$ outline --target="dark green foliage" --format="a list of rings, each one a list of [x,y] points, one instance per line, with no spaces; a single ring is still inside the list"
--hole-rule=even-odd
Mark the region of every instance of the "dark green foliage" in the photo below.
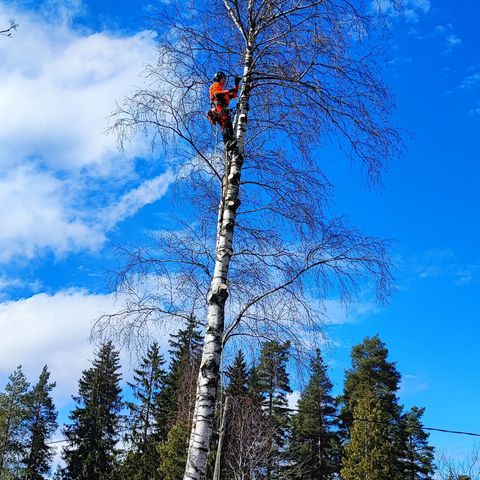
[[[159,472],[161,480],[182,480],[185,469],[187,456],[190,427],[189,423],[185,422],[179,422],[169,431],[167,440],[159,444],[158,449],[160,462],[159,467]]]
[[[393,427],[390,423],[390,414],[385,411],[382,400],[374,392],[364,391],[362,397],[357,397],[357,401],[353,411],[354,420],[350,430],[350,440],[346,447],[341,476],[342,480],[400,480],[396,466],[397,454]]]
[[[26,398],[29,386],[25,376],[20,366],[9,376],[9,381],[5,388],[5,392],[0,395],[0,473],[2,477],[9,478],[9,474],[15,476],[20,475],[20,461],[25,452],[27,433],[27,429],[26,420],[28,416],[28,408],[26,402]]]
[[[166,374],[163,368],[165,361],[160,353],[158,344],[154,342],[148,350],[146,356],[142,359],[140,367],[134,371],[134,382],[129,384],[133,391],[135,402],[127,402],[130,413],[128,421],[129,425],[129,432],[126,438],[130,446],[130,450],[122,468],[122,474],[133,480],[153,480],[158,478],[158,453],[156,447],[161,438],[162,429],[158,423],[158,419],[162,416],[160,397],[164,384]]]
[[[179,330],[169,341],[171,348],[169,352],[171,356],[170,369],[165,378],[165,383],[160,397],[161,415],[158,419],[158,424],[165,426],[161,436],[165,439],[169,429],[179,421],[189,419],[191,415],[194,403],[201,352],[203,338],[198,328],[198,323],[194,317],[190,317],[184,329]]]
[[[388,351],[379,336],[366,339],[352,349],[352,368],[346,372],[343,400],[344,406],[342,411],[343,431],[344,441],[351,440],[345,450],[345,462],[342,474],[352,480],[368,474],[372,479],[379,478],[414,480],[429,480],[433,478],[433,450],[428,444],[428,435],[422,430],[421,419],[424,410],[416,408],[402,415],[402,408],[398,403],[397,394],[399,386],[400,375],[396,368],[395,363],[388,361]],[[362,409],[356,409],[362,401]],[[388,464],[388,476],[386,469]]]
[[[69,443],[64,450],[64,457],[66,464],[65,475],[67,479],[78,480],[104,480],[109,479],[114,467],[115,453],[115,446],[118,439],[119,421],[119,413],[122,407],[119,382],[121,376],[119,372],[119,355],[110,341],[101,346],[91,368],[84,371],[79,382],[79,394],[74,399],[77,405],[70,415],[71,424],[65,428],[64,433]]]
[[[262,385],[262,381],[260,377],[258,365],[254,365],[250,369],[248,373],[248,384],[247,388],[248,392],[248,396],[253,404],[261,406],[264,400],[262,393],[263,389]]]
[[[287,370],[287,363],[289,359],[289,354],[290,342],[286,342],[282,344],[276,341],[267,341],[263,345],[260,357],[260,362],[256,373],[258,376],[258,383],[263,399],[263,404],[269,417],[277,417],[280,421],[285,418],[286,414],[285,409],[288,405],[287,394],[292,392],[289,383],[289,376]]]
[[[332,387],[321,353],[318,349],[311,363],[311,377],[299,400],[297,413],[293,415],[288,407],[288,395],[291,391],[288,370],[290,342],[267,341],[263,344],[257,365],[249,369],[243,351],[238,351],[231,365],[226,368],[227,385],[224,394],[229,400],[226,418],[221,471],[223,480],[337,480],[434,480],[433,452],[422,424],[423,409],[415,407],[403,414],[397,398],[400,376],[383,342],[377,336],[367,339],[352,349],[352,367],[346,373],[341,416],[343,432],[338,423],[336,401],[331,394]],[[171,338],[171,368],[167,374],[164,369],[164,360],[156,343],[151,345],[129,384],[133,391],[133,400],[126,404],[129,412],[124,437],[126,449],[119,453],[121,411],[119,355],[110,341],[101,346],[91,367],[83,372],[75,407],[70,416],[71,423],[63,430],[68,443],[64,450],[65,469],[57,468],[53,477],[57,480],[182,480],[185,466],[202,339],[195,321],[192,317],[185,327]],[[47,444],[57,426],[55,409],[50,395],[54,385],[46,366],[32,390],[19,366],[0,397],[0,479],[5,480],[45,480],[49,474],[52,452]],[[451,470],[451,480],[469,480],[468,476],[459,475]]]
[[[274,432],[270,444],[270,454],[267,459],[265,467],[267,480],[277,475],[281,469],[281,465],[284,459],[284,451],[286,440],[287,429],[289,422],[288,400],[287,395],[292,392],[289,383],[289,376],[287,370],[287,365],[289,357],[290,342],[280,343],[276,341],[268,341],[263,344],[260,356],[260,360],[258,368],[255,374],[258,378],[256,388],[259,388],[262,399],[262,404],[269,423]]]
[[[351,355],[352,363],[352,368],[346,371],[343,400],[342,418],[344,429],[352,425],[353,411],[360,398],[371,393],[381,402],[383,410],[388,414],[391,421],[399,418],[401,410],[397,401],[397,395],[400,379],[400,375],[394,362],[388,361],[388,351],[385,345],[378,336],[366,337],[362,343],[353,347]],[[346,429],[343,434],[347,434]]]
[[[239,350],[236,355],[233,364],[227,367],[226,372],[226,376],[228,379],[228,385],[225,393],[231,397],[242,397],[248,395],[249,385],[249,376],[243,352]]]
[[[51,396],[51,392],[55,386],[55,382],[50,382],[50,373],[45,365],[39,377],[38,382],[29,393],[25,397],[28,414],[26,422],[27,434],[27,438],[22,462],[23,466],[23,477],[32,480],[44,480],[50,471],[50,465],[54,452],[53,448],[47,445],[48,440],[50,440],[57,427],[57,413]]]
[[[346,472],[349,480],[367,478],[361,475],[370,475],[372,480],[379,478],[400,479],[402,468],[399,461],[402,448],[402,441],[400,430],[401,407],[398,403],[397,395],[400,379],[395,363],[388,360],[388,350],[378,336],[367,337],[359,344],[353,347],[351,354],[352,367],[346,372],[343,397],[342,395],[343,408],[341,412],[342,427],[341,432],[344,444],[349,443],[345,449],[342,476]],[[381,422],[383,425],[377,425],[373,422]],[[384,463],[388,460],[388,469]],[[372,428],[372,435],[367,434]],[[387,477],[381,477],[388,472]]]
[[[423,425],[421,419],[425,410],[424,408],[414,407],[402,416],[401,425],[402,452],[400,462],[402,470],[402,478],[406,480],[429,480],[433,479],[434,469],[434,448],[428,444],[428,439],[429,435],[423,429]]]
[[[335,428],[337,407],[335,399],[330,395],[333,386],[327,375],[327,368],[324,363],[320,350],[317,348],[315,357],[311,360],[311,376],[308,384],[298,402],[298,412],[293,418],[289,457],[291,464],[291,473],[290,478],[310,480],[326,480],[334,478],[339,469],[340,451],[340,442]]]

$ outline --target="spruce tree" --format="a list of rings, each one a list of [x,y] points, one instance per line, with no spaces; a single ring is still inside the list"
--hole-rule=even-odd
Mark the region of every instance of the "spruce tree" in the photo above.
[[[177,422],[186,420],[190,418],[195,399],[196,385],[202,345],[202,336],[198,328],[198,323],[192,315],[188,320],[184,328],[179,330],[177,334],[172,335],[169,343],[171,348],[169,352],[171,358],[169,371],[165,378],[165,384],[160,396],[161,412],[158,419],[158,424],[163,426],[162,438],[166,439],[167,433]]]
[[[350,441],[345,448],[343,464],[341,471],[341,479],[346,480],[401,480],[397,468],[397,452],[394,439],[394,428],[391,424],[390,414],[385,409],[381,398],[371,391],[363,391],[363,396],[357,399],[353,412],[354,419],[349,432]]]
[[[123,468],[130,472],[128,477],[134,480],[152,480],[158,478],[158,459],[157,444],[161,439],[161,433],[163,426],[158,425],[157,421],[161,414],[160,395],[164,386],[165,378],[165,372],[163,368],[165,361],[160,352],[158,344],[154,342],[149,348],[141,363],[140,367],[134,370],[134,382],[128,384],[132,388],[135,401],[126,403],[130,412],[128,421],[130,430],[127,439],[131,448]]]
[[[289,357],[290,342],[280,343],[276,341],[268,341],[263,344],[260,357],[260,361],[257,372],[260,386],[263,398],[263,404],[270,418],[278,417],[280,424],[286,416],[285,409],[288,405],[287,394],[292,392],[289,383],[289,376],[287,370],[287,364]]]
[[[429,480],[433,479],[434,471],[434,448],[428,444],[428,440],[429,434],[424,431],[421,419],[425,410],[424,408],[413,407],[407,412],[402,416],[401,425],[402,453],[401,461],[402,475],[402,479],[409,480]]]
[[[53,448],[46,444],[57,428],[57,413],[51,395],[51,391],[55,387],[55,383],[50,381],[50,373],[46,365],[44,366],[37,383],[30,392],[26,395],[26,404],[28,411],[28,415],[26,423],[27,431],[27,436],[26,447],[23,460],[22,459],[23,469],[22,476],[29,480],[44,480],[50,471],[50,465],[54,452]]]
[[[262,404],[263,400],[261,383],[258,373],[258,367],[254,366],[248,371],[243,352],[239,350],[236,355],[232,364],[226,368],[226,375],[228,382],[225,393],[229,398],[228,409],[226,419],[225,436],[222,459],[222,478],[229,479],[263,478],[261,472],[265,468],[266,460],[271,454],[271,450],[274,430],[263,409]]]
[[[74,398],[76,406],[69,416],[72,423],[65,428],[64,432],[69,444],[64,450],[64,459],[66,463],[65,477],[70,480],[108,480],[113,469],[115,457],[115,447],[118,440],[120,413],[122,406],[121,398],[119,354],[110,341],[101,346],[93,362],[92,367],[84,371],[79,382],[79,394]]]
[[[247,366],[243,352],[239,350],[236,355],[232,364],[227,367],[225,374],[228,380],[228,384],[226,390],[226,394],[233,398],[239,398],[244,397],[248,394],[249,376]]]
[[[311,361],[311,377],[298,402],[298,413],[293,417],[292,426],[292,437],[290,446],[291,478],[310,480],[326,480],[334,478],[339,469],[339,462],[340,442],[335,428],[337,407],[336,402],[331,393],[333,386],[327,374],[327,368],[324,363],[320,350],[317,348],[315,357]]]
[[[5,388],[5,392],[0,394],[0,473],[3,478],[9,478],[9,474],[16,478],[20,473],[20,462],[25,453],[27,432],[26,420],[28,415],[28,410],[26,401],[29,385],[20,365],[10,376],[9,380]]]
[[[262,404],[266,415],[275,432],[271,442],[271,451],[265,466],[267,480],[277,475],[281,468],[286,438],[286,430],[289,422],[288,401],[287,394],[292,392],[289,383],[289,376],[287,370],[287,364],[289,357],[290,342],[281,343],[277,341],[268,341],[263,344],[260,356],[260,360],[257,372],[258,378],[258,384],[263,400]]]
[[[259,370],[259,365],[253,364],[248,373],[248,385],[247,390],[249,399],[257,406],[261,407],[264,400],[262,393],[263,389],[262,381],[260,377]]]

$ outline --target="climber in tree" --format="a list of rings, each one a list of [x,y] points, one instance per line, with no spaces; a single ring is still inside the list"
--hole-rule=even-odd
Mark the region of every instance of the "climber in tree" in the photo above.
[[[230,100],[237,97],[241,77],[235,77],[234,89],[225,90],[226,76],[224,72],[218,71],[213,78],[213,83],[210,88],[209,91],[211,103],[211,108],[207,114],[208,118],[212,124],[220,123],[221,126],[224,143],[227,149],[235,148],[235,143],[232,124],[230,116],[229,104]]]

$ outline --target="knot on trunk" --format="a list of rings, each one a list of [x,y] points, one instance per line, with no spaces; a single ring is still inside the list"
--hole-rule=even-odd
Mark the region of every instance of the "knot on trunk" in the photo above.
[[[241,203],[240,199],[236,198],[238,199],[232,200],[228,200],[226,203],[228,209],[236,211],[240,205]]]
[[[235,172],[230,173],[228,177],[228,181],[230,185],[234,185],[238,186],[240,182],[240,173],[239,171],[235,171]]]
[[[225,283],[221,283],[219,284],[214,286],[210,292],[208,296],[208,302],[210,303],[214,303],[218,305],[223,305],[228,297],[228,287]]]
[[[219,254],[222,258],[228,255],[230,258],[233,254],[233,250],[225,248],[222,248],[219,253]]]
[[[233,219],[229,218],[224,224],[224,227],[225,231],[230,232],[232,232],[234,229],[235,223]]]

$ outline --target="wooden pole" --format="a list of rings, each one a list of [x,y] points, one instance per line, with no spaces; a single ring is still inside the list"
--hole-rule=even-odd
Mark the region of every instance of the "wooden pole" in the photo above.
[[[221,480],[221,467],[222,453],[225,433],[226,421],[226,416],[228,408],[229,396],[227,395],[225,399],[221,421],[220,428],[219,437],[216,455],[214,471],[213,480]]]

